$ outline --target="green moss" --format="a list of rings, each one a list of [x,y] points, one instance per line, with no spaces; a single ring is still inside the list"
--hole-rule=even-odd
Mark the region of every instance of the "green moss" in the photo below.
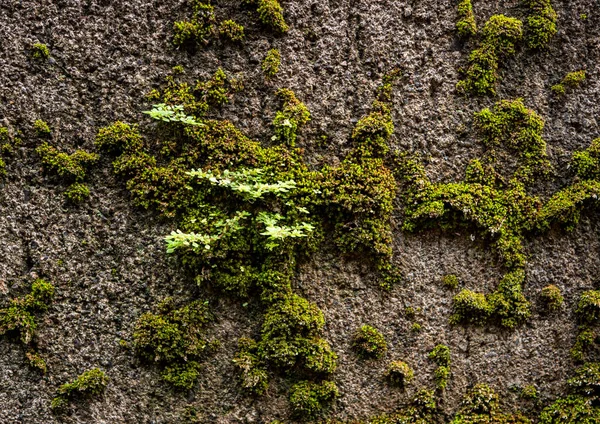
[[[451,424],[468,424],[472,423],[491,424],[531,424],[530,420],[520,414],[507,414],[501,410],[497,393],[488,386],[484,384],[478,384],[468,391],[463,400],[460,409],[451,422]]]
[[[458,6],[458,17],[459,19],[456,25],[457,33],[462,37],[467,37],[476,35],[477,31],[477,27],[474,13],[471,0],[460,0]]]
[[[178,21],[174,23],[174,34],[173,43],[179,47],[194,47],[198,45],[206,45],[214,33],[214,26],[215,20],[214,11],[214,7],[208,3],[197,0],[192,0],[193,12],[192,18],[188,21]]]
[[[554,285],[550,285],[543,288],[540,293],[540,298],[545,308],[550,312],[558,310],[564,302],[564,298],[561,293],[560,289]]]
[[[587,396],[593,396],[597,398],[600,394],[600,363],[587,363],[579,367],[575,372],[575,376],[568,380],[568,384],[573,392]]]
[[[36,149],[36,153],[40,156],[42,164],[47,171],[53,173],[70,181],[75,181],[80,182],[85,178],[88,166],[94,164],[98,159],[98,155],[81,150],[77,150],[72,154],[61,152],[47,143],[44,143]]]
[[[453,274],[447,274],[442,278],[442,282],[444,286],[450,289],[455,289],[457,288],[459,284],[459,280],[457,276]]]
[[[246,391],[253,394],[260,395],[267,391],[269,377],[267,372],[263,367],[262,361],[258,354],[258,345],[253,339],[243,338],[239,342],[239,350],[233,361],[240,373],[240,377],[242,388]]]
[[[245,37],[244,30],[243,26],[231,20],[225,20],[220,23],[219,28],[219,35],[224,38],[232,42],[239,42],[243,41]]]
[[[495,88],[498,77],[498,68],[500,60],[515,53],[516,44],[522,39],[523,33],[522,24],[520,20],[502,15],[493,15],[485,24],[481,32],[481,41],[479,47],[470,54],[468,67],[465,71],[465,78],[457,84],[457,90],[479,96],[495,95]]]
[[[174,385],[175,387],[188,389],[192,387],[199,374],[199,366],[197,362],[208,349],[209,343],[204,335],[205,327],[212,319],[206,302],[197,300],[177,309],[172,299],[168,298],[159,304],[157,308],[157,313],[145,313],[137,321],[133,335],[133,345],[138,355],[147,361],[156,363],[164,368],[163,378]]]
[[[332,403],[339,395],[338,387],[332,381],[324,381],[320,383],[316,383],[308,381],[301,381],[293,386],[290,392],[290,402],[293,414],[299,417],[308,418],[312,418],[322,413],[328,405]]]
[[[368,420],[368,424],[430,424],[440,422],[440,415],[437,410],[437,406],[434,392],[429,390],[421,389],[415,395],[408,406],[403,407],[398,413],[392,414],[386,414],[374,417]]]
[[[265,57],[262,62],[261,68],[266,78],[269,79],[273,78],[279,71],[281,63],[281,55],[278,49],[270,49],[267,53]]]
[[[453,304],[453,313],[450,318],[450,322],[455,324],[462,323],[471,323],[481,325],[487,322],[492,313],[492,309],[487,300],[484,294],[478,293],[465,289],[455,296]]]
[[[540,415],[539,424],[595,424],[600,422],[600,407],[596,406],[595,399],[572,395],[565,398],[556,400],[554,403],[544,409]]]
[[[592,323],[598,322],[600,318],[600,291],[592,290],[582,293],[582,294],[575,312],[578,314],[578,318],[583,322]]]
[[[450,369],[451,362],[450,357],[450,349],[445,345],[438,345],[429,353],[428,358],[435,362],[438,366],[434,373],[434,378],[436,383],[436,387],[441,390],[445,390],[449,379],[451,370]]]
[[[62,412],[67,405],[73,400],[85,398],[91,398],[101,395],[104,391],[110,379],[99,368],[94,368],[83,373],[72,382],[63,384],[57,391],[57,396],[52,400],[51,405],[53,412]]]
[[[273,122],[274,133],[273,140],[287,145],[293,147],[297,138],[297,131],[310,120],[310,113],[307,107],[302,102],[298,100],[294,93],[290,90],[286,89],[279,89],[276,94],[282,100],[283,104],[282,110],[277,112]]]
[[[89,198],[90,194],[89,188],[86,184],[78,183],[74,183],[65,190],[64,194],[68,200],[74,203],[80,203]]]
[[[38,137],[47,137],[51,135],[51,130],[48,124],[44,121],[40,119],[39,119],[34,122],[33,126],[36,133]]]
[[[252,0],[257,6],[257,11],[261,22],[275,32],[280,33],[288,32],[289,28],[283,16],[283,9],[278,0]]]
[[[366,359],[374,358],[378,359],[383,357],[387,350],[387,343],[382,333],[374,327],[367,325],[362,325],[356,332],[353,337],[352,344],[353,347],[361,358]]]
[[[585,80],[586,76],[586,70],[581,70],[579,71],[571,72],[566,75],[559,84],[552,86],[551,89],[557,95],[561,96],[566,94],[567,88],[574,89],[578,87]]]
[[[31,48],[31,54],[34,59],[39,60],[47,60],[50,56],[50,51],[47,45],[42,43],[34,43]]]
[[[0,335],[11,333],[18,335],[22,343],[26,345],[31,345],[37,326],[34,314],[42,312],[46,310],[54,297],[54,286],[42,279],[38,279],[33,282],[30,293],[23,297],[11,300],[10,306],[0,310]]]
[[[551,0],[528,0],[528,4],[530,11],[527,21],[526,36],[527,44],[529,48],[538,49],[546,47],[547,45],[557,32],[557,15],[551,4]]]
[[[582,326],[579,330],[575,343],[573,347],[570,351],[571,358],[577,362],[584,362],[587,353],[595,343],[597,339],[595,332],[590,328],[586,326]]]
[[[413,380],[414,376],[414,372],[406,362],[400,361],[393,361],[389,363],[385,373],[385,376],[389,383],[395,386],[401,387],[405,386]]]
[[[422,328],[421,324],[417,323],[413,323],[411,326],[411,332],[417,333],[421,331],[422,329]]]

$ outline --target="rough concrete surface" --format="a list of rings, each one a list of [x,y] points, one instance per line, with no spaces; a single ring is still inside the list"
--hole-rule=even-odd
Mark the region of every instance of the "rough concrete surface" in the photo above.
[[[276,87],[290,87],[312,112],[312,119],[299,142],[314,164],[339,161],[350,146],[349,136],[355,123],[368,109],[382,74],[396,65],[404,71],[394,99],[395,148],[428,156],[427,172],[435,181],[462,179],[467,162],[482,151],[471,129],[473,113],[497,101],[492,98],[471,99],[459,96],[454,88],[471,46],[462,44],[455,36],[456,4],[450,0],[282,0],[290,32],[278,38],[257,24],[256,17],[234,1],[214,0],[218,17],[230,17],[246,26],[247,39],[239,48],[216,42],[192,55],[172,47],[172,23],[190,13],[186,1],[128,0],[0,0],[0,124],[23,132],[24,142],[15,158],[7,160],[8,176],[0,187],[0,288],[3,301],[25,293],[35,275],[43,275],[57,287],[57,297],[39,324],[38,346],[49,367],[45,377],[27,366],[20,343],[0,337],[0,423],[178,423],[186,406],[197,407],[206,423],[259,423],[288,418],[288,382],[276,376],[267,395],[255,399],[244,396],[236,384],[232,360],[239,336],[257,334],[260,311],[243,307],[238,300],[210,295],[217,321],[208,331],[223,344],[207,361],[198,387],[190,393],[176,393],[162,381],[157,370],[140,363],[119,341],[130,340],[135,319],[167,295],[190,300],[203,291],[168,262],[162,237],[173,229],[172,222],[131,206],[125,186],[112,175],[109,160],[103,160],[90,171],[91,198],[80,206],[67,206],[61,194],[65,186],[42,172],[30,127],[40,117],[53,128],[53,143],[66,149],[80,147],[92,150],[97,128],[115,121],[143,122],[144,94],[160,85],[173,66],[183,64],[190,80],[213,73],[219,66],[244,78],[245,90],[219,112],[253,138],[268,141],[276,104],[273,94]],[[527,324],[513,331],[490,327],[449,326],[452,293],[442,287],[441,278],[446,273],[457,273],[463,287],[486,292],[495,288],[502,271],[492,250],[466,230],[453,234],[430,231],[414,235],[395,230],[394,257],[407,281],[387,292],[378,287],[359,262],[321,254],[302,267],[294,286],[325,312],[326,336],[341,359],[334,378],[342,394],[330,414],[339,419],[363,418],[395,409],[407,402],[418,387],[432,384],[433,363],[425,355],[438,343],[446,343],[452,351],[452,376],[441,406],[450,416],[469,385],[485,381],[497,390],[508,409],[526,407],[512,388],[533,383],[544,402],[564,393],[568,377],[575,367],[568,354],[576,333],[573,307],[582,291],[596,287],[600,273],[600,213],[587,211],[575,232],[556,231],[529,239],[526,294],[535,310]],[[559,32],[546,51],[533,53],[524,49],[503,63],[498,98],[521,98],[547,121],[543,135],[558,175],[538,190],[547,197],[565,182],[565,165],[574,150],[586,148],[600,133],[600,3],[595,0],[553,1],[559,16]],[[58,419],[50,412],[49,403],[59,385],[97,365],[112,379],[103,397],[74,408],[72,414]],[[352,332],[364,322],[379,327],[391,345],[385,361],[360,361],[350,348]],[[389,388],[381,378],[388,360],[405,359],[415,370],[416,382],[404,392]],[[561,287],[567,302],[561,313],[547,318],[536,307],[539,290],[550,283]],[[570,71],[587,68],[587,80],[580,89],[558,101],[548,89]],[[518,1],[473,2],[479,23],[494,13],[519,14]],[[282,69],[273,81],[265,84],[259,63],[271,46],[281,49]],[[48,44],[52,53],[49,63],[32,61],[28,46],[37,41]],[[424,329],[414,334],[403,310],[408,306],[422,309],[416,319]],[[330,138],[327,147],[317,148],[311,141],[324,134]]]

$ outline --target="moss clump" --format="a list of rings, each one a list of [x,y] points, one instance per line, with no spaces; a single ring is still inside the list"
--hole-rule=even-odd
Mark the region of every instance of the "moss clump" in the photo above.
[[[458,6],[458,17],[459,19],[456,25],[457,33],[462,37],[467,37],[476,35],[477,31],[477,27],[474,13],[471,0],[460,0]]]
[[[76,182],[71,185],[65,190],[64,194],[66,198],[70,201],[74,203],[80,203],[87,199],[90,195],[90,191],[87,185],[82,183],[78,183]]]
[[[38,279],[33,282],[30,293],[23,297],[11,300],[10,306],[0,310],[0,335],[11,333],[18,335],[22,343],[26,345],[31,345],[37,326],[34,315],[36,313],[46,311],[54,296],[54,286],[42,279]]]
[[[44,143],[36,149],[36,153],[40,156],[42,164],[46,170],[66,179],[72,181],[81,181],[85,178],[88,166],[94,164],[98,159],[98,155],[81,150],[77,150],[72,154],[61,152],[47,143]]]
[[[544,306],[548,311],[552,312],[558,310],[562,305],[564,301],[564,297],[562,295],[560,290],[557,286],[553,285],[548,286],[543,288],[540,293],[540,298]]]
[[[197,379],[199,366],[197,362],[207,350],[209,343],[204,336],[205,326],[213,319],[206,302],[197,300],[177,309],[172,298],[168,298],[157,306],[157,313],[145,313],[137,321],[133,335],[133,345],[138,355],[147,361],[156,363],[164,368],[163,378],[177,388],[186,389],[191,388]]]
[[[289,398],[293,414],[300,417],[312,418],[322,413],[325,408],[339,396],[339,392],[337,386],[332,381],[325,381],[320,383],[316,383],[308,381],[302,381],[292,386]]]
[[[538,398],[538,392],[535,386],[533,385],[527,385],[522,388],[520,396],[524,399],[530,400],[534,400]]]
[[[285,89],[281,89],[277,91],[277,96],[282,100],[283,104],[282,110],[277,112],[273,121],[274,135],[272,139],[292,147],[295,146],[298,130],[310,120],[310,113],[308,109],[295,95],[291,90]]]
[[[551,4],[551,0],[528,0],[528,4],[530,11],[527,21],[526,37],[528,48],[539,49],[547,46],[547,45],[557,32],[557,15]]]
[[[570,351],[570,354],[573,360],[577,362],[584,362],[586,354],[594,345],[596,343],[597,337],[594,331],[590,328],[586,326],[581,326],[574,345]]]
[[[596,398],[600,395],[600,363],[591,362],[593,363],[587,363],[578,368],[575,372],[575,376],[568,380],[568,384],[572,391],[581,395],[588,396],[592,396]]]
[[[283,9],[278,0],[242,0],[242,3],[252,5],[256,7],[261,23],[277,33],[283,33],[288,32],[289,28],[283,16]]]
[[[498,77],[499,60],[515,53],[516,44],[523,38],[522,21],[502,15],[493,15],[485,24],[481,32],[482,39],[478,48],[472,52],[469,58],[469,65],[465,72],[465,78],[457,84],[457,89],[462,92],[481,96],[490,95],[495,95],[495,88]]]
[[[580,396],[574,396],[572,395],[565,398],[559,399],[543,410],[539,419],[539,424],[594,424],[600,422],[600,407],[597,406],[594,398],[588,398]]]
[[[352,341],[352,345],[360,357],[365,359],[374,358],[378,359],[383,357],[387,350],[387,343],[382,333],[374,327],[367,325],[362,325],[356,332]]]
[[[253,394],[260,395],[264,393],[268,387],[269,376],[258,353],[259,349],[257,344],[253,339],[243,338],[239,342],[239,350],[233,361],[237,368],[239,369],[242,388],[246,391]]]
[[[31,48],[31,54],[34,59],[39,60],[47,60],[50,56],[50,51],[47,45],[42,43],[34,43]]]
[[[478,384],[468,391],[463,400],[460,409],[451,422],[451,424],[467,424],[471,423],[492,424],[531,424],[530,420],[520,414],[507,414],[500,409],[499,401],[497,393],[488,386],[484,384]]]
[[[97,368],[94,368],[83,373],[72,382],[63,384],[58,390],[57,395],[51,402],[51,409],[55,412],[62,412],[72,400],[86,398],[91,398],[102,394],[107,386],[109,379],[104,372]]]
[[[434,376],[436,383],[436,387],[441,390],[445,390],[450,376],[450,367],[451,363],[450,356],[450,349],[445,345],[439,344],[429,353],[428,357],[438,365],[438,367],[435,371]]]
[[[414,372],[406,362],[400,361],[391,361],[388,366],[385,373],[385,376],[389,383],[395,386],[403,387],[410,383],[414,377]]]
[[[579,71],[571,72],[566,75],[559,84],[552,86],[551,89],[554,93],[560,96],[565,95],[567,88],[574,89],[578,87],[585,80],[586,76],[586,70],[581,70]]]
[[[243,41],[245,37],[244,30],[243,26],[231,20],[225,20],[220,23],[218,31],[220,36],[232,42],[239,42]]]
[[[211,37],[214,33],[214,24],[215,22],[214,7],[208,3],[197,0],[192,0],[193,15],[191,19],[186,21],[176,21],[174,24],[174,34],[173,43],[179,47],[194,47],[198,45],[206,45]]]
[[[600,291],[591,290],[585,292],[582,294],[577,308],[575,312],[578,314],[578,318],[583,322],[592,323],[598,322],[600,318]]]
[[[428,424],[440,422],[440,415],[437,410],[437,406],[434,392],[429,390],[421,389],[416,394],[408,406],[403,407],[398,413],[392,414],[385,414],[372,418],[367,422],[371,424]]]
[[[442,282],[444,286],[450,289],[455,289],[457,288],[459,284],[459,280],[457,276],[453,274],[447,274],[442,278]]]
[[[450,318],[450,322],[454,324],[463,323],[471,323],[481,325],[487,322],[492,313],[492,309],[487,300],[484,294],[465,289],[454,297],[453,308],[453,313]]]
[[[36,352],[32,350],[26,353],[26,356],[29,362],[29,365],[33,368],[37,369],[43,373],[44,375],[47,371],[47,366],[45,360]]]
[[[48,124],[44,121],[40,119],[39,119],[34,122],[33,126],[37,136],[40,137],[47,137],[51,135],[51,130]]]
[[[278,49],[270,49],[267,53],[265,57],[262,62],[261,68],[263,73],[267,79],[273,78],[279,71],[281,63],[281,55]]]
[[[600,180],[600,138],[593,140],[589,148],[585,150],[574,152],[572,159],[572,165],[574,168],[577,175],[584,180]]]

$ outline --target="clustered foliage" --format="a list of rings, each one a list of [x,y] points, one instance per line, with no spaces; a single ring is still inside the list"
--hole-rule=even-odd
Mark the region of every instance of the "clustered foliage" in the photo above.
[[[586,70],[578,70],[580,71],[571,72],[565,75],[565,76],[560,83],[553,86],[551,88],[552,91],[559,96],[562,96],[566,94],[567,89],[574,89],[578,87],[585,80],[586,76]]]
[[[109,379],[104,372],[97,368],[94,368],[83,373],[72,382],[63,384],[58,390],[57,395],[51,402],[51,409],[56,413],[63,413],[72,400],[91,398],[102,394],[107,386]]]
[[[428,357],[438,365],[438,367],[435,371],[434,376],[436,383],[436,387],[441,390],[444,390],[446,388],[450,375],[451,370],[450,369],[451,362],[450,357],[450,349],[445,345],[439,344],[429,353]]]
[[[503,15],[493,15],[484,25],[480,32],[480,41],[478,47],[472,51],[469,57],[469,65],[464,71],[464,79],[457,84],[457,89],[461,92],[480,96],[495,95],[497,82],[499,77],[498,70],[502,60],[514,54],[517,47],[525,37],[528,48],[539,49],[545,47],[556,33],[556,22],[557,16],[549,0],[528,0],[529,14],[527,18],[525,32],[521,20]],[[470,0],[460,0],[458,8],[457,32],[464,37],[474,35],[478,32]]]
[[[266,78],[269,79],[273,78],[279,71],[279,68],[281,64],[281,55],[278,49],[270,49],[267,53],[265,57],[262,62],[261,68]]]
[[[199,300],[194,301],[178,309],[177,309],[172,298],[167,298],[157,306],[157,313],[144,313],[137,322],[133,335],[133,345],[138,355],[149,362],[155,363],[163,368],[163,378],[175,387],[182,389],[191,389],[198,378],[200,367],[199,361],[208,349],[209,344],[204,335],[206,325],[212,320],[207,302]]]
[[[324,318],[317,306],[292,292],[291,283],[298,260],[313,251],[326,222],[333,222],[338,235],[334,241],[348,251],[373,253],[374,262],[382,271],[391,254],[389,245],[392,204],[396,187],[392,173],[385,167],[383,159],[388,150],[386,143],[393,130],[387,104],[391,95],[391,77],[371,115],[358,122],[352,138],[357,145],[339,167],[326,167],[317,171],[308,170],[299,150],[292,147],[302,126],[309,122],[310,112],[289,89],[276,92],[283,104],[273,121],[275,146],[266,147],[247,138],[229,122],[206,119],[206,112],[228,101],[236,85],[221,70],[210,80],[197,82],[195,88],[170,76],[166,89],[153,93],[153,99],[161,101],[148,115],[156,120],[156,129],[161,141],[155,149],[150,149],[136,127],[120,122],[100,130],[96,142],[100,149],[116,155],[113,165],[115,173],[125,178],[134,202],[139,206],[156,208],[165,215],[178,217],[178,230],[166,237],[168,251],[178,255],[183,266],[197,275],[197,281],[248,301],[258,301],[265,314],[259,337],[242,339],[234,362],[240,373],[241,385],[250,393],[259,395],[265,392],[272,372],[291,371],[308,383],[290,396],[293,408],[310,414],[319,409],[313,401],[325,405],[338,394],[327,378],[336,368],[337,356],[323,337]],[[151,347],[161,343],[136,341],[138,353],[150,348],[147,359],[156,361],[166,368],[172,367],[168,381],[186,388],[193,377],[177,378],[186,362],[199,360],[173,356],[178,369]],[[141,341],[139,329],[151,318],[146,315],[140,321],[134,338]],[[164,313],[152,315],[154,322],[159,315],[172,326],[174,318],[163,318]],[[326,387],[326,393],[316,387]]]
[[[37,327],[35,315],[40,313],[46,311],[54,296],[54,286],[42,279],[37,279],[32,283],[31,292],[23,297],[11,300],[9,306],[4,308],[0,309],[0,335],[8,334],[18,336],[22,344],[26,346],[29,350],[27,356],[31,366],[45,372],[46,368],[45,361],[34,351],[34,338]]]

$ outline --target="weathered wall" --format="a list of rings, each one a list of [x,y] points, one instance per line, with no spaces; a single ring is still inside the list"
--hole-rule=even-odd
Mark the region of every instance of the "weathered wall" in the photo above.
[[[117,342],[129,338],[136,319],[167,294],[184,299],[201,290],[170,266],[164,253],[162,237],[173,229],[173,224],[131,206],[122,183],[113,177],[107,160],[90,171],[92,198],[77,208],[64,204],[60,184],[41,171],[30,128],[35,118],[45,119],[53,127],[53,142],[60,146],[92,148],[97,128],[117,120],[141,121],[145,92],[159,86],[173,65],[183,65],[191,79],[211,74],[218,67],[244,76],[246,89],[220,112],[254,139],[269,140],[269,124],[275,112],[274,88],[291,87],[312,112],[312,120],[299,141],[315,164],[337,162],[348,148],[351,128],[368,109],[383,72],[398,65],[405,75],[396,90],[393,113],[396,130],[393,147],[430,156],[427,172],[436,181],[462,178],[467,161],[482,152],[471,129],[473,113],[496,100],[459,97],[454,88],[469,50],[456,39],[454,1],[347,0],[282,2],[291,31],[275,38],[232,1],[215,1],[218,16],[231,17],[246,26],[247,40],[241,48],[216,43],[193,55],[174,49],[171,42],[172,22],[190,12],[185,2],[78,0],[0,0],[0,124],[23,131],[24,143],[15,159],[8,160],[8,176],[0,189],[0,286],[4,299],[24,292],[33,275],[43,275],[57,286],[57,297],[39,325],[39,349],[50,370],[44,378],[26,366],[21,345],[0,337],[0,423],[57,423],[48,406],[58,386],[94,365],[103,368],[112,380],[103,399],[78,407],[65,423],[176,423],[186,405],[194,405],[204,413],[203,422],[263,422],[287,416],[287,382],[276,379],[268,395],[257,399],[245,398],[236,386],[232,359],[239,336],[256,332],[258,311],[246,310],[235,299],[213,298],[217,320],[210,332],[222,341],[222,348],[207,363],[198,388],[188,395],[172,392],[153,369],[141,364]],[[600,270],[600,214],[587,211],[580,226],[570,234],[558,229],[530,240],[525,294],[534,304],[534,314],[527,324],[513,331],[448,325],[452,294],[441,287],[441,276],[455,272],[469,289],[492,290],[501,274],[495,255],[467,231],[449,235],[434,231],[413,235],[395,231],[395,259],[407,281],[388,292],[381,290],[359,264],[324,255],[302,266],[296,289],[320,306],[327,318],[326,337],[341,357],[335,379],[342,394],[332,411],[338,419],[360,418],[399,407],[419,386],[430,385],[434,366],[425,355],[438,343],[447,343],[453,354],[452,376],[442,407],[451,414],[470,383],[487,382],[499,391],[509,408],[522,405],[511,387],[534,383],[545,401],[565,392],[565,381],[575,367],[568,355],[577,329],[572,309],[581,292],[595,287]],[[554,1],[559,17],[559,32],[545,52],[520,51],[504,63],[498,98],[521,97],[546,120],[544,135],[557,175],[539,191],[549,195],[562,184],[570,154],[600,135],[600,4],[595,0]],[[365,321],[380,328],[391,344],[387,360],[363,362],[349,349],[352,332]],[[388,359],[403,358],[416,370],[416,382],[405,392],[388,388],[381,377]],[[563,288],[567,306],[559,316],[543,317],[535,307],[538,290],[551,283]],[[587,68],[587,81],[579,90],[557,101],[548,88],[570,71]],[[282,50],[282,70],[272,83],[264,83],[259,63],[269,47]],[[517,2],[474,2],[479,21],[495,13],[516,13]],[[49,44],[52,56],[49,63],[32,62],[28,49],[35,40]],[[415,335],[403,311],[408,306],[423,308],[417,319],[424,328]],[[324,133],[330,140],[326,147],[315,147],[312,140]]]

